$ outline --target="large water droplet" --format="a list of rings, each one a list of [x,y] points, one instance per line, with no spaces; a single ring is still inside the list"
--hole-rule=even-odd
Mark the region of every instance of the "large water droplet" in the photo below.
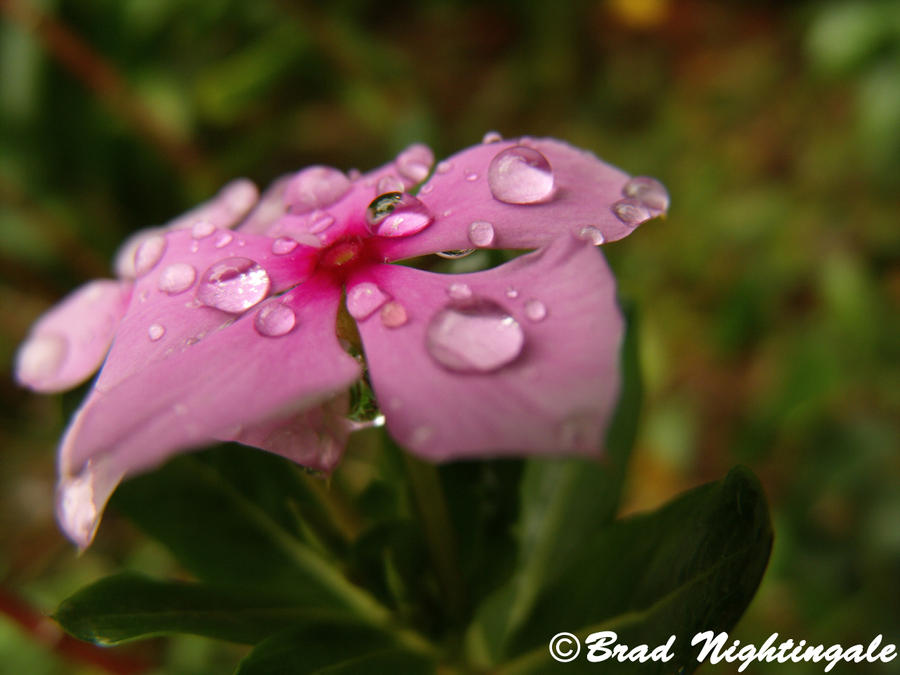
[[[622,191],[624,196],[638,200],[651,209],[659,211],[666,211],[669,206],[669,196],[667,191],[663,184],[654,178],[645,176],[636,176],[627,181]]]
[[[27,340],[21,347],[17,355],[16,370],[19,381],[31,385],[41,384],[44,380],[56,376],[62,367],[66,358],[68,350],[68,341],[62,335],[54,333],[42,333]]]
[[[495,131],[489,131],[482,137],[482,143],[487,144],[494,143],[498,142],[502,140],[502,136],[499,132]]]
[[[451,250],[437,252],[436,255],[443,258],[452,260],[464,258],[475,252],[475,249],[455,249]]]
[[[153,235],[141,243],[135,252],[134,267],[136,276],[142,276],[151,270],[161,258],[167,247],[167,241],[165,237],[161,235]]]
[[[636,199],[628,198],[617,201],[611,205],[611,209],[618,219],[627,225],[634,227],[654,217],[654,215],[644,203]]]
[[[381,310],[380,315],[381,320],[384,325],[389,328],[396,328],[405,325],[408,320],[408,315],[404,306],[395,300],[391,300],[384,305]]]
[[[536,299],[530,299],[525,303],[524,310],[526,316],[530,321],[539,322],[545,319],[547,315],[547,309],[544,303]]]
[[[193,239],[202,239],[207,237],[214,233],[217,228],[209,221],[204,219],[202,220],[198,220],[192,227],[191,231]]]
[[[293,251],[298,245],[297,241],[288,237],[279,237],[272,242],[272,252],[276,255],[286,255]]]
[[[254,306],[267,296],[271,282],[266,270],[254,261],[243,257],[231,257],[213,264],[204,274],[198,286],[196,296],[202,304],[231,313],[240,313]]]
[[[433,219],[424,204],[411,195],[397,192],[392,192],[380,196],[373,200],[367,209],[366,218],[370,232],[376,235],[386,237],[401,237],[415,234],[431,224]]]
[[[290,208],[293,213],[305,213],[318,208],[324,208],[336,202],[349,190],[351,185],[350,181],[345,174],[335,168],[324,166],[313,166],[301,171],[287,184],[284,194],[284,204]]]
[[[473,298],[465,301],[453,301],[431,318],[426,331],[426,347],[430,355],[441,365],[451,370],[462,372],[490,372],[510,363],[518,357],[524,345],[524,334],[520,326],[504,308],[491,300],[480,298]]]
[[[492,195],[500,201],[512,204],[531,204],[545,201],[552,195],[554,188],[554,177],[550,164],[544,155],[532,148],[519,145],[503,150],[491,161],[488,171],[488,181]]]
[[[158,289],[172,295],[179,294],[189,289],[193,284],[196,278],[196,271],[191,265],[184,263],[173,263],[165,268],[160,275],[158,281]]]
[[[588,225],[580,228],[577,232],[576,236],[580,239],[587,241],[596,246],[602,245],[605,241],[605,238],[601,230],[596,227]]]
[[[161,339],[165,334],[166,330],[164,326],[157,323],[155,323],[148,327],[148,336],[151,341],[157,341]]]
[[[470,224],[468,230],[468,237],[470,242],[477,247],[481,248],[489,246],[494,242],[495,232],[493,225],[489,222],[485,221],[475,221]]]
[[[431,149],[422,144],[415,144],[410,146],[398,155],[395,161],[398,172],[405,178],[413,183],[418,183],[422,181],[427,177],[432,165],[434,162],[434,157]]]
[[[272,302],[262,307],[257,313],[254,320],[254,325],[257,331],[262,335],[268,337],[279,337],[288,334],[294,327],[296,323],[296,316],[293,310],[280,302]]]
[[[466,284],[457,282],[458,283],[452,283],[448,288],[447,292],[450,297],[456,300],[469,300],[472,296],[472,292],[470,287]]]
[[[375,283],[369,282],[363,282],[357,284],[348,290],[346,303],[348,311],[352,317],[358,320],[363,320],[367,318],[387,301],[388,297]]]

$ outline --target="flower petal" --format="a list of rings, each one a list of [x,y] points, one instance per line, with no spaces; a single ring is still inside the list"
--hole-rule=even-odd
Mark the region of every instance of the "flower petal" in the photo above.
[[[626,236],[636,227],[622,222],[610,208],[625,196],[623,190],[629,177],[626,173],[600,160],[590,153],[553,139],[520,139],[481,144],[465,150],[438,164],[436,171],[417,195],[436,220],[418,235],[385,242],[381,249],[385,257],[392,261],[442,251],[485,246],[510,249],[529,249],[541,247],[562,233],[576,232],[591,226],[601,234],[604,241],[613,241]],[[529,203],[510,203],[497,198],[489,177],[492,161],[503,152],[517,147],[520,143],[546,157],[552,172],[552,182],[536,186],[537,192],[517,198],[521,201],[534,200]],[[492,230],[492,237],[470,238],[472,223],[490,223]],[[500,179],[516,180],[515,170],[502,175]],[[549,193],[541,197],[543,190],[552,187]],[[520,179],[527,182],[530,176],[525,175]],[[547,177],[537,173],[538,179]]]
[[[17,353],[15,371],[18,382],[36,391],[47,392],[61,391],[76,386],[92,375],[103,361],[128,302],[131,292],[131,283],[108,280],[99,280],[88,283],[72,293],[38,320]]]
[[[616,301],[614,279],[602,256],[589,245],[572,237],[561,237],[545,249],[518,258],[498,268],[472,274],[444,276],[400,266],[378,265],[351,283],[373,282],[392,300],[359,324],[373,385],[391,435],[414,452],[433,460],[522,453],[600,453],[603,434],[616,401],[619,386],[618,353],[624,325]]]

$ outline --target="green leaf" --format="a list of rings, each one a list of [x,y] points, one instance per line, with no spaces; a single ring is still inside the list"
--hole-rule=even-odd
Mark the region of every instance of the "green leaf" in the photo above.
[[[61,603],[54,617],[67,632],[82,640],[107,645],[161,634],[186,633],[237,642],[253,644],[301,620],[320,620],[334,618],[335,611],[296,606],[284,598],[262,598],[258,595],[231,589],[223,589],[199,583],[160,581],[132,573],[124,573],[103,579],[80,590]]]
[[[771,549],[772,532],[762,488],[749,470],[738,466],[725,479],[692,490],[653,513],[625,519],[593,534],[572,561],[560,561],[561,574],[541,591],[527,620],[510,640],[509,655],[531,651],[499,670],[506,673],[545,672],[551,661],[546,644],[551,636],[565,629],[583,639],[593,631],[615,630],[620,644],[656,646],[675,634],[674,660],[667,663],[615,663],[616,673],[670,673],[683,666],[688,673],[697,667],[696,650],[689,645],[693,635],[701,631],[730,631],[753,597],[764,572]],[[596,672],[597,665],[582,658],[571,664],[573,671]]]

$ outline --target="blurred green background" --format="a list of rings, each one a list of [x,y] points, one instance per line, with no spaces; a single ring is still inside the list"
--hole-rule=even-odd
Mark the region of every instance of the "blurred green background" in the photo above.
[[[8,374],[16,347],[37,315],[85,279],[109,275],[111,255],[130,231],[169,220],[238,175],[260,184],[313,162],[365,170],[385,162],[411,141],[426,141],[441,157],[480,140],[484,132],[556,136],[589,150],[631,173],[655,175],[669,187],[673,205],[668,220],[648,224],[628,239],[604,248],[618,275],[621,294],[639,305],[647,398],[624,510],[653,508],[689,486],[720,478],[736,463],[746,463],[761,477],[772,507],[777,539],[769,569],[754,603],[731,637],[759,644],[773,632],[814,643],[900,642],[900,138],[900,2],[797,3],[640,0],[470,2],[463,0],[303,3],[280,0],[0,0],[0,359],[5,370],[0,390],[0,457],[0,673],[226,672],[243,649],[192,638],[148,641],[111,654],[72,643],[40,615],[83,584],[124,565],[177,576],[167,555],[111,514],[91,551],[79,558],[58,532],[52,516],[55,444],[78,396],[43,397],[16,388]],[[847,672],[897,672],[892,667],[843,667]],[[821,665],[790,665],[790,673],[821,672]],[[746,672],[788,672],[756,666]]]

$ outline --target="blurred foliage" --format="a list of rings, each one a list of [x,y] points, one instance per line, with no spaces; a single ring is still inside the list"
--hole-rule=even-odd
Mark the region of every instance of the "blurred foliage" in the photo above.
[[[80,282],[106,274],[116,246],[133,230],[164,222],[210,194],[228,178],[243,174],[263,185],[284,172],[316,162],[365,169],[381,164],[410,141],[427,141],[440,157],[475,142],[486,132],[558,136],[634,173],[656,175],[670,188],[671,215],[606,248],[624,295],[641,307],[646,404],[625,491],[625,513],[654,508],[686,488],[723,476],[734,463],[746,463],[759,475],[772,507],[776,535],[772,561],[760,592],[733,637],[758,644],[772,632],[817,643],[867,643],[878,633],[900,642],[900,431],[900,311],[900,3],[888,1],[793,4],[663,0],[574,2],[429,0],[390,3],[208,0],[0,0],[0,337],[1,360],[8,365],[34,317]],[[7,377],[0,391],[3,472],[0,476],[0,572],[4,586],[42,612],[87,582],[124,567],[168,577],[182,573],[168,555],[111,513],[92,549],[78,560],[52,520],[54,448],[75,397],[40,397],[18,390]],[[128,647],[130,658],[186,673],[223,672],[245,652],[227,645],[180,637]],[[26,637],[4,618],[0,624],[0,671],[41,673],[74,672],[64,644],[51,630]],[[820,672],[810,664],[792,666],[791,673]],[[775,672],[756,665],[746,672]]]

